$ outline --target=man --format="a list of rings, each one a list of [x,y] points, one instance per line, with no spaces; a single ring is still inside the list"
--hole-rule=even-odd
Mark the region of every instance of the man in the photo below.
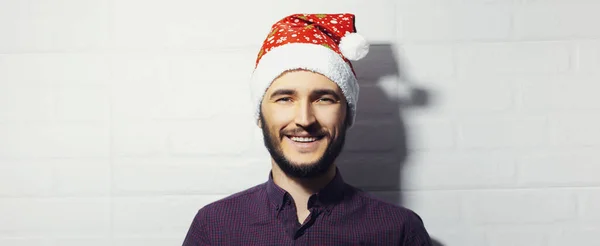
[[[368,52],[368,43],[356,32],[353,14],[295,14],[286,17],[274,24],[258,55],[251,83],[257,125],[262,129],[265,145],[270,153],[272,168],[267,182],[210,204],[200,209],[193,221],[184,242],[183,246],[212,245],[399,245],[412,246],[431,245],[431,240],[419,216],[411,210],[381,201],[360,190],[345,183],[334,162],[343,147],[346,130],[354,124],[359,88],[350,60],[362,59]]]

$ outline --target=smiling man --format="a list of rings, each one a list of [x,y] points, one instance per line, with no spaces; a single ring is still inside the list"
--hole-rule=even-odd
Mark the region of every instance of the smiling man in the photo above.
[[[274,24],[258,55],[251,85],[257,126],[262,129],[265,145],[271,156],[272,169],[266,182],[210,204],[199,210],[192,223],[183,244],[185,246],[210,245],[392,245],[418,246],[431,245],[431,241],[420,217],[411,210],[382,201],[344,182],[334,161],[343,149],[346,132],[354,123],[359,89],[355,73],[350,60],[359,60],[367,54],[369,45],[356,31],[353,14],[295,14],[286,17]]]

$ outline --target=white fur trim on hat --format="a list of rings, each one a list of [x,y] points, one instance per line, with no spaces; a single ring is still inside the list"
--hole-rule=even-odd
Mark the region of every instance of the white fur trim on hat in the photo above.
[[[329,48],[321,45],[301,43],[291,43],[274,48],[265,54],[260,60],[252,75],[251,82],[251,94],[255,111],[254,116],[258,121],[262,99],[266,91],[273,81],[283,73],[283,72],[296,69],[304,69],[324,75],[338,85],[346,98],[351,112],[349,125],[353,124],[356,113],[356,108],[359,91],[357,80],[349,64],[345,62],[340,55]]]

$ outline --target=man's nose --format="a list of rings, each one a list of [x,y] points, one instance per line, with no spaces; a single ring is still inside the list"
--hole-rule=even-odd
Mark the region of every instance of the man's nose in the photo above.
[[[297,107],[295,121],[296,124],[300,126],[307,127],[313,124],[316,120],[313,110],[312,105],[308,102],[302,102],[297,105]]]

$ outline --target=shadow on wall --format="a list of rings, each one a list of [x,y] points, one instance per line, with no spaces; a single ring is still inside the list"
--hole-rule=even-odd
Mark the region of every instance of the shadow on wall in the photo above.
[[[402,110],[411,107],[428,107],[428,93],[421,89],[416,88],[402,70],[402,64],[398,62],[393,46],[388,44],[371,45],[369,54],[360,61],[353,62],[360,84],[360,92],[355,125],[348,132],[345,148],[338,159],[337,164],[347,182],[366,191],[371,192],[385,200],[399,205],[403,204],[401,193],[401,180],[402,168],[407,158],[409,142],[406,135],[407,130],[403,120]],[[443,246],[442,244],[434,240],[434,245]]]

